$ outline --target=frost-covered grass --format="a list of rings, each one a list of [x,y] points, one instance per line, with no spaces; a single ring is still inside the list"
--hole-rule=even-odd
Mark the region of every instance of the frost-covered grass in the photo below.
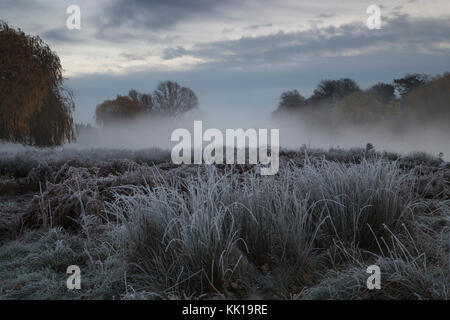
[[[170,151],[153,148],[151,149],[134,150],[116,149],[79,149],[45,149],[41,150],[37,149],[15,152],[0,152],[0,175],[8,175],[17,178],[27,177],[34,168],[45,166],[49,166],[58,168],[68,163],[74,166],[82,166],[87,167],[98,166],[105,162],[124,160],[133,161],[137,163],[152,165],[170,161]]]
[[[28,232],[19,240],[8,243],[0,248],[0,299],[117,299],[124,290],[124,277],[125,267],[122,261],[110,253],[110,248],[101,242],[103,238],[99,236],[94,247],[89,247],[90,242],[81,235],[70,234],[58,227],[47,231],[36,231]],[[66,271],[69,265],[79,265],[82,273],[82,291],[71,291],[67,289],[66,282],[68,275]]]
[[[19,238],[0,247],[0,299],[20,298],[43,299],[77,298],[81,299],[246,299],[447,299],[449,295],[449,249],[450,205],[447,188],[435,199],[424,199],[419,191],[417,170],[405,169],[401,157],[392,162],[392,155],[356,150],[349,152],[331,150],[327,153],[305,149],[297,152],[282,152],[282,165],[277,175],[261,177],[253,167],[231,166],[152,166],[131,160],[126,166],[121,159],[113,171],[103,159],[92,166],[68,166],[38,176],[49,180],[41,189],[25,217],[34,222],[25,226],[39,229],[32,231],[25,229]],[[65,286],[66,267],[73,264],[80,265],[82,272],[82,291],[68,291]],[[373,264],[379,265],[382,273],[381,290],[368,290],[366,267]],[[433,170],[446,184],[444,167],[440,161]]]

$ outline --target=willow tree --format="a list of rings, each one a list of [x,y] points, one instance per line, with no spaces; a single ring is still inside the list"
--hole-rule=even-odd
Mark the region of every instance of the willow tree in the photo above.
[[[73,123],[72,115],[74,108],[74,104],[71,91],[63,86],[64,79],[62,75],[62,68],[59,57],[38,37],[27,35],[19,29],[12,28],[0,20],[0,140],[38,146],[42,147],[58,145],[75,140],[75,129]]]

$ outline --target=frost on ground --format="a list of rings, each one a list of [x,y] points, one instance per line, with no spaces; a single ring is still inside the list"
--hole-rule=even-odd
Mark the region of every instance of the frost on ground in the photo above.
[[[404,156],[361,149],[333,149],[326,151],[303,148],[295,151],[283,151],[280,155],[280,172],[274,176],[260,176],[255,166],[203,165],[171,165],[169,152],[157,150],[32,151],[0,154],[0,299],[335,299],[449,299],[450,163],[421,152]],[[68,290],[66,286],[68,265],[79,265],[82,273],[82,290]],[[380,290],[368,290],[366,267],[378,264],[382,273]]]

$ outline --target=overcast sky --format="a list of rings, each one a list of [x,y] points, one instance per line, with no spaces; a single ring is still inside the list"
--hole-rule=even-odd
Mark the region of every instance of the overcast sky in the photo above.
[[[244,118],[259,119],[268,118],[277,105],[281,91],[297,89],[305,96],[309,95],[320,80],[347,77],[354,78],[363,88],[381,81],[390,81],[407,73],[427,73],[433,75],[450,70],[450,0],[403,0],[378,2],[359,0],[276,0],[167,0],[163,1],[125,0],[96,1],[58,0],[0,0],[0,18],[32,35],[38,35],[56,51],[61,59],[68,85],[76,94],[75,121],[92,122],[96,104],[120,94],[126,94],[131,87],[144,92],[152,92],[159,81],[174,80],[193,89],[198,95],[201,109],[215,112],[218,117],[235,115],[236,119]],[[381,7],[382,30],[369,30],[366,25],[367,7],[374,3]],[[81,30],[66,29],[68,5],[78,5],[81,10]]]

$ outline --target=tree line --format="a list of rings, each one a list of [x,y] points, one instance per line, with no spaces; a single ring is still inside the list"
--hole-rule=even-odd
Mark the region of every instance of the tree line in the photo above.
[[[81,125],[75,127],[72,116],[75,107],[72,91],[64,86],[60,58],[37,36],[28,35],[0,20],[0,141],[5,141],[42,147],[58,145],[75,141],[78,129],[86,129]],[[279,105],[273,113],[275,119],[288,115],[289,119],[294,119],[293,114],[299,115],[311,125],[318,125],[336,128],[343,124],[359,125],[382,124],[397,130],[405,127],[414,128],[419,126],[428,125],[449,129],[450,117],[450,72],[432,77],[422,74],[409,74],[390,83],[379,83],[367,89],[362,89],[353,79],[325,80],[321,81],[310,97],[306,98],[296,90],[281,93]],[[166,81],[160,83],[152,93],[141,93],[135,90],[130,90],[127,96],[117,95],[115,99],[104,101],[97,106],[95,112],[95,121],[101,126],[137,119],[144,116],[175,118],[191,110],[198,108],[198,98],[190,88],[184,87],[173,81]]]
[[[314,126],[319,125],[326,125],[332,129],[344,125],[364,126],[381,124],[396,130],[403,128],[413,128],[426,125],[432,125],[447,129],[450,121],[450,73],[446,73],[433,77],[423,74],[408,74],[401,78],[395,79],[390,83],[378,83],[364,91],[354,80],[346,78],[337,80],[322,80],[309,98],[304,97],[296,90],[288,91],[281,93],[279,105],[272,115],[276,120],[286,115],[290,117],[295,113]]]
[[[55,146],[75,141],[80,130],[93,132],[94,128],[83,124],[75,125],[72,117],[75,107],[72,91],[64,86],[63,71],[59,57],[40,37],[26,34],[21,30],[13,28],[5,22],[0,20],[0,141],[10,142],[41,147]],[[195,93],[190,89],[172,81],[166,81],[160,83],[152,93],[148,94],[130,90],[127,96],[118,95],[115,99],[104,101],[96,107],[94,118],[99,125],[104,126],[119,122],[136,119],[144,115],[173,118],[198,107],[198,99]]]
[[[165,81],[160,83],[152,93],[141,93],[133,89],[129,91],[127,96],[118,95],[114,100],[106,100],[96,107],[94,119],[100,126],[107,126],[113,124],[122,123],[130,120],[134,120],[147,115],[154,117],[158,117],[175,118],[191,110],[198,108],[198,99],[196,95],[190,88],[184,87],[173,81]]]

